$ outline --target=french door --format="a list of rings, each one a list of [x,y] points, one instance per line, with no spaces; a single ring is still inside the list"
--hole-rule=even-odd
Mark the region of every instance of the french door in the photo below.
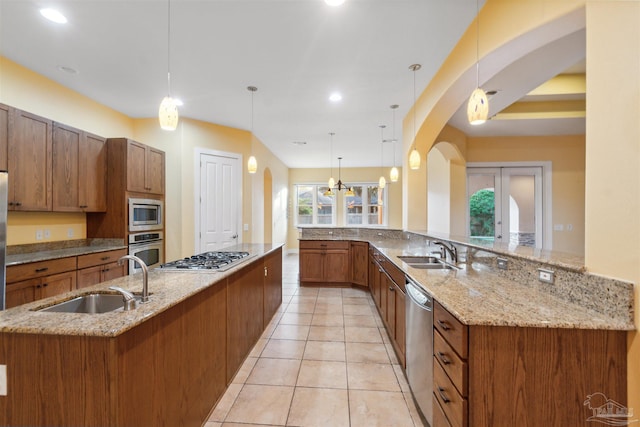
[[[469,237],[501,243],[539,248],[543,248],[543,169],[541,165],[534,167],[467,167],[467,174],[467,220]]]

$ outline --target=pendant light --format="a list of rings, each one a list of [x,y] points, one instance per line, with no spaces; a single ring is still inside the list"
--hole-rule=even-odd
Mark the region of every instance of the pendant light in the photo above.
[[[251,138],[253,142],[253,128],[254,106],[254,94],[258,89],[254,86],[248,86],[247,88],[251,93]],[[254,175],[257,171],[257,161],[255,156],[251,155],[248,160],[247,167],[249,173]]]
[[[398,169],[395,165],[395,146],[396,142],[395,131],[395,111],[400,105],[395,104],[390,106],[392,110],[392,121],[393,135],[392,139],[393,155],[393,166],[390,172],[390,182],[397,182],[399,178],[399,173]]]
[[[341,189],[346,189],[345,196],[348,197],[353,197],[356,195],[355,194],[352,187],[348,187],[344,184],[342,183],[341,178],[341,163],[342,157],[338,157],[339,165],[339,178],[335,188],[339,191],[343,190]]]
[[[477,11],[476,20],[476,52],[477,56],[476,67],[477,87],[472,93],[469,99],[467,107],[467,112],[468,120],[471,125],[479,125],[485,123],[488,117],[489,109],[488,99],[484,90],[480,88],[479,75],[479,3],[478,5],[479,0],[476,0],[476,7]]]
[[[167,45],[168,49],[167,62],[167,71],[168,95],[164,97],[159,107],[159,121],[160,125],[163,130],[174,131],[177,127],[179,116],[176,100],[171,97],[170,61],[170,50],[171,22],[171,11],[170,0],[168,0],[168,18]]]
[[[384,140],[383,134],[384,128],[387,126],[383,125],[380,125],[381,131],[381,141],[380,145],[381,159],[381,175],[379,179],[378,187],[381,189],[384,189],[386,185],[386,181],[383,172],[383,158],[384,158],[383,154]]]
[[[416,170],[420,168],[421,158],[419,153],[416,148],[416,141],[417,136],[416,129],[416,91],[415,72],[421,68],[421,64],[412,64],[409,68],[413,73],[413,92],[414,96],[413,111],[413,136],[414,140],[413,145],[413,149],[410,154],[409,161],[409,165],[411,170]]]

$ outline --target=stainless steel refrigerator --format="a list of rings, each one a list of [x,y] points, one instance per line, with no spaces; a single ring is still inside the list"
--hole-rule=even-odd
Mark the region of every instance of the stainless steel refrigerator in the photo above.
[[[8,182],[8,173],[5,171],[0,171],[0,310],[4,310],[6,305],[6,254],[7,222],[7,204]]]

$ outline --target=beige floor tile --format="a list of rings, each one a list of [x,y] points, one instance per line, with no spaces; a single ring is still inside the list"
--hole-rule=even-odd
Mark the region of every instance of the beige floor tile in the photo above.
[[[318,296],[321,297],[341,297],[342,295],[342,289],[340,288],[318,288]]]
[[[343,316],[345,327],[353,326],[362,327],[369,327],[373,328],[378,327],[374,317],[370,315],[359,316],[353,315],[345,315]]]
[[[415,426],[424,427],[426,423],[421,416],[414,401],[411,392],[402,392],[411,417],[413,421]]]
[[[291,297],[291,299],[290,303],[296,304],[305,303],[315,303],[317,299],[317,296],[316,296],[295,295]]]
[[[281,426],[285,425],[293,395],[294,387],[255,385],[246,384],[242,389],[225,420],[227,422],[277,425]]]
[[[301,340],[284,340],[270,339],[262,352],[261,357],[266,358],[293,359],[301,359],[304,352],[306,342]]]
[[[334,314],[314,314],[313,316],[311,325],[314,326],[340,326],[340,327],[344,325],[344,323],[342,315]]]
[[[387,350],[387,353],[391,362],[391,364],[396,365],[400,364],[400,362],[393,347],[391,343],[386,343],[384,344]]]
[[[268,341],[268,339],[264,338],[262,338],[257,341],[249,355],[249,357],[259,357],[262,351],[266,345]]]
[[[346,342],[346,349],[347,361],[353,363],[391,363],[384,344],[376,343],[368,343]]]
[[[378,343],[383,343],[382,338],[378,329],[379,328],[352,327],[345,327],[345,342],[355,342]]]
[[[244,362],[236,374],[232,382],[235,383],[242,384],[245,382],[258,359],[254,357],[248,357]]]
[[[285,311],[285,313],[308,313],[310,314],[314,312],[315,304],[316,303],[310,302],[303,302],[298,304],[290,303]]]
[[[378,329],[380,330],[379,331],[383,341],[385,344],[391,342],[388,334],[385,328],[383,327]]]
[[[291,408],[287,422],[287,425],[295,426],[316,427],[349,427],[349,419],[348,394],[346,390],[307,388],[297,387],[295,391]]]
[[[300,360],[290,359],[275,359],[262,357],[258,360],[245,383],[248,384],[270,385],[291,386],[295,385],[300,367]]]
[[[349,390],[349,399],[351,427],[413,427],[414,424],[401,392],[368,391],[354,390]]]
[[[279,325],[275,330],[271,336],[271,339],[278,339],[301,340],[306,340],[309,332],[310,327],[303,325]]]
[[[330,326],[311,326],[309,331],[308,340],[311,341],[345,341],[345,331],[344,327],[340,326],[336,327]]]
[[[329,314],[336,315],[342,317],[342,304],[330,304],[317,302],[314,310],[314,314]]]
[[[216,422],[206,422],[203,427],[221,427],[222,425],[222,423]]]
[[[303,325],[307,326],[311,324],[311,320],[313,315],[310,313],[295,313],[285,313],[280,320],[279,324],[286,324]]]
[[[393,366],[400,388],[403,393],[409,392],[410,394],[410,389],[408,383],[401,366],[397,364],[395,364],[391,366]]]
[[[224,421],[235,401],[243,386],[240,384],[230,384],[222,397],[216,406],[208,421],[212,422],[217,421],[221,422]]]
[[[392,366],[393,365],[387,364],[361,363],[354,363],[348,362],[347,369],[349,389],[358,390],[396,391],[400,392],[400,388]]]
[[[318,296],[319,291],[318,288],[312,288],[300,287],[297,292],[296,295],[309,296]]]
[[[344,304],[343,307],[343,311],[345,315],[369,315],[373,314],[373,313],[370,306],[366,305],[354,305]]]
[[[342,303],[348,305],[369,305],[369,303],[368,299],[359,297],[346,297],[346,296],[342,298]]]
[[[323,296],[319,295],[317,298],[316,303],[321,304],[334,304],[341,305],[343,304],[343,300],[342,296]]]
[[[345,342],[317,341],[308,341],[304,351],[303,359],[308,360],[340,361],[346,361],[345,350]],[[386,357],[386,349],[385,352]]]
[[[300,367],[300,371],[296,385],[298,387],[338,388],[343,389],[347,389],[347,383],[346,362],[325,361],[303,360]]]
[[[346,288],[342,289],[342,297],[347,297],[368,298],[370,294],[368,288]]]

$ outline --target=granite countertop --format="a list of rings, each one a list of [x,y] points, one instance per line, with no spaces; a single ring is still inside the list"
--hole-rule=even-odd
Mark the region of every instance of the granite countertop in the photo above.
[[[9,253],[6,257],[6,267],[34,262],[51,260],[94,253],[129,248],[124,244],[122,239],[105,239],[97,240],[97,239],[86,244],[76,246],[57,248],[53,247],[45,250],[31,251],[19,253]],[[10,251],[11,247],[7,249]]]
[[[324,236],[323,240],[346,240],[367,241],[401,269],[436,300],[464,324],[475,325],[589,329],[624,330],[635,330],[633,319],[615,317],[595,311],[550,293],[540,285],[523,284],[515,280],[503,277],[495,272],[492,268],[480,262],[460,263],[460,270],[446,269],[431,270],[413,268],[397,257],[410,255],[419,256],[429,255],[431,251],[438,248],[414,244],[411,240],[389,239],[378,237],[372,239],[340,237],[335,238]],[[315,236],[305,240],[317,240],[322,239]]]
[[[41,312],[35,310],[56,304],[79,296],[97,292],[115,292],[109,290],[109,286],[118,286],[138,294],[142,288],[142,273],[116,279],[90,287],[26,304],[0,312],[0,332],[111,337],[117,336],[138,325],[208,287],[215,285],[232,274],[280,247],[282,245],[260,244],[241,244],[227,249],[250,252],[252,256],[245,261],[223,272],[214,272],[190,271],[186,272],[155,269],[150,270],[148,278],[150,297],[150,301],[140,305],[133,311],[118,311],[96,314]]]

